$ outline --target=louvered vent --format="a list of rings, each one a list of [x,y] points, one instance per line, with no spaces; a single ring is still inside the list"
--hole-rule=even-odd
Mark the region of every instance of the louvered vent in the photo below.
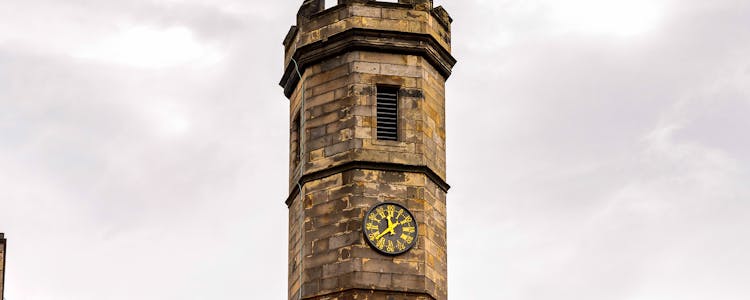
[[[398,93],[399,89],[395,87],[388,87],[378,86],[377,91],[377,139],[382,140],[391,140],[395,141],[398,140]]]

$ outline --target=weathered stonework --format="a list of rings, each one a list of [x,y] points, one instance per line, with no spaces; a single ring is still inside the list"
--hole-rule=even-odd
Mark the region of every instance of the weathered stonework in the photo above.
[[[6,240],[3,233],[0,233],[0,299],[5,299],[4,296],[4,290],[5,270],[5,262],[6,244]]]
[[[298,299],[299,279],[302,279],[302,295],[304,299],[334,294],[345,289],[396,291],[415,293],[426,293],[436,299],[445,299],[447,263],[446,248],[446,193],[424,174],[360,169],[354,169],[309,182],[302,188],[302,203],[298,196],[290,207],[290,293],[290,298]],[[414,215],[420,228],[417,245],[404,255],[394,257],[384,256],[372,250],[362,238],[361,224],[363,216],[372,205],[384,201],[397,202],[407,207]],[[303,218],[298,214],[304,210]],[[300,229],[304,230],[300,237]]]
[[[303,158],[305,173],[313,172],[352,161],[390,162],[395,163],[427,166],[440,177],[445,178],[445,123],[444,90],[445,78],[420,56],[357,51],[353,51],[327,60],[323,63],[308,68],[303,75],[305,88],[305,138]],[[375,139],[375,92],[377,83],[400,86],[401,128],[399,134],[402,138],[398,141],[383,141]],[[291,96],[290,120],[294,120],[300,112],[302,94],[301,89],[297,89]],[[290,150],[290,175],[295,176],[299,166],[294,163],[297,147]],[[298,134],[291,125],[295,139]],[[292,180],[293,185],[298,180]]]
[[[289,209],[289,299],[447,299],[446,193],[449,187],[446,181],[445,140],[445,83],[455,62],[450,53],[450,18],[444,8],[433,8],[430,0],[404,0],[394,3],[360,0],[339,0],[339,5],[324,11],[321,0],[306,0],[298,13],[298,24],[291,29],[285,40],[285,71],[281,84],[290,100],[290,143],[289,196],[286,201]],[[399,203],[413,212],[419,226],[417,245],[401,256],[385,256],[371,249],[363,238],[362,220],[369,207],[386,201]],[[399,141],[377,140],[376,135],[376,89],[378,85],[399,86]]]

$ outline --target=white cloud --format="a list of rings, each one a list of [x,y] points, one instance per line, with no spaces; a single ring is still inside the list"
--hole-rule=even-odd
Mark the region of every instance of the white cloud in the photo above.
[[[165,137],[182,137],[189,133],[191,126],[191,120],[185,104],[180,105],[175,101],[147,100],[143,105],[143,114],[151,124],[150,128],[154,128],[157,135]]]
[[[572,0],[568,1],[549,1],[546,5],[554,22],[555,26],[559,26],[564,30],[568,30],[576,32],[595,34],[609,34],[619,36],[631,36],[645,33],[657,27],[664,15],[663,1],[655,0]]]
[[[82,47],[73,53],[74,57],[141,68],[161,68],[185,65],[196,66],[203,66],[210,65],[220,62],[223,56],[221,52],[214,47],[196,40],[191,30],[185,27],[156,28],[145,26],[123,26],[117,33],[88,45]]]

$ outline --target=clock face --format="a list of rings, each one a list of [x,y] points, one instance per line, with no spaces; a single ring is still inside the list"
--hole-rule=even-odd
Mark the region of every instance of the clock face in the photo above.
[[[375,206],[366,214],[363,223],[363,230],[365,238],[372,247],[382,254],[391,255],[397,255],[405,253],[416,244],[417,236],[417,224],[413,215],[404,207],[398,204],[392,203],[383,203]]]

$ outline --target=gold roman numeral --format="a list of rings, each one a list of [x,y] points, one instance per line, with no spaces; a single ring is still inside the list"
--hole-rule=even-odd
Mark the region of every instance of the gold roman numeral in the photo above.
[[[379,220],[375,214],[370,214],[368,217],[368,219],[374,222],[378,223],[382,220],[380,218]]]
[[[412,243],[414,239],[412,236],[406,234],[402,234],[400,237],[401,239],[405,241],[407,245]]]
[[[385,212],[385,211],[384,207],[380,206],[381,207],[377,207],[375,211],[381,218],[381,219],[386,217]]]
[[[404,213],[404,209],[399,209],[398,214],[397,212],[396,218],[397,220],[401,218],[401,217]]]
[[[387,212],[389,217],[393,218],[395,211],[396,207],[393,205],[387,205],[386,208]]]
[[[369,222],[367,223],[366,224],[366,230],[368,231],[375,230],[375,231],[379,230],[379,229],[378,225],[374,223]]]
[[[406,245],[400,240],[398,240],[396,244],[396,248],[400,251],[402,251],[406,249]]]

